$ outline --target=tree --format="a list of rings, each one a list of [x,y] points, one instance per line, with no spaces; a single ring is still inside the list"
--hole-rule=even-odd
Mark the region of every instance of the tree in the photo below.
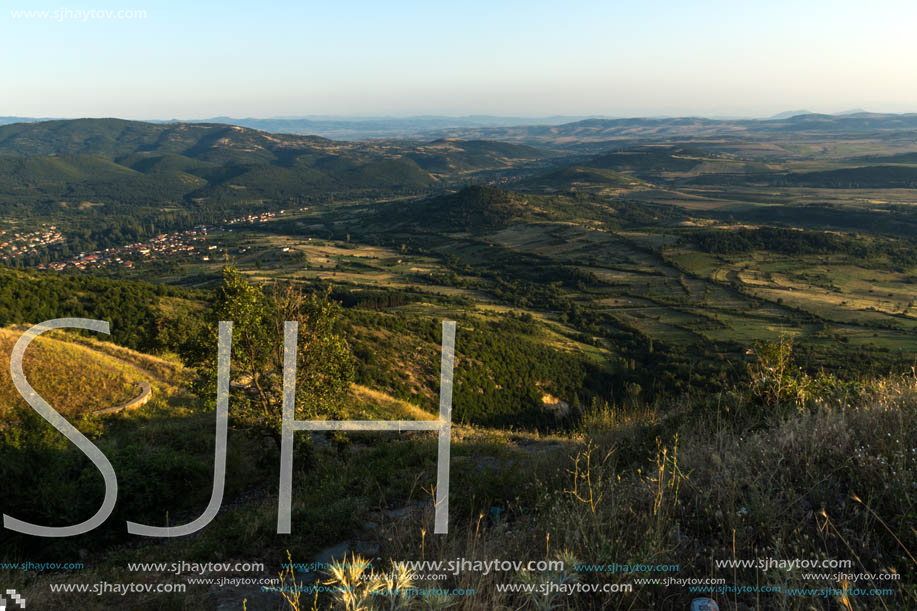
[[[208,344],[212,346],[198,368],[208,400],[214,401],[216,385],[216,338],[218,321],[233,321],[231,376],[234,381],[229,412],[236,422],[274,438],[279,448],[282,419],[282,379],[284,322],[298,321],[296,396],[295,414],[298,420],[338,415],[342,397],[349,388],[354,376],[353,356],[346,341],[335,329],[340,316],[340,304],[330,299],[330,289],[322,294],[306,293],[291,283],[270,286],[250,284],[240,272],[230,266],[223,269],[223,285],[209,313]]]
[[[810,380],[793,362],[793,340],[789,337],[782,337],[776,341],[756,343],[754,350],[756,360],[747,366],[753,395],[765,404],[773,407],[786,402],[794,401],[798,404],[804,401]]]

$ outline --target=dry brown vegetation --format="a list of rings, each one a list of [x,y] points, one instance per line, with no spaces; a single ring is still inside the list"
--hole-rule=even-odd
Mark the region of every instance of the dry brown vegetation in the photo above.
[[[430,504],[420,520],[402,520],[383,526],[380,557],[396,559],[550,559],[572,550],[581,564],[628,563],[680,565],[679,578],[724,578],[727,585],[779,586],[785,592],[790,588],[845,588],[843,581],[802,579],[803,570],[716,569],[715,560],[771,558],[788,559],[850,559],[854,565],[845,572],[901,576],[847,584],[859,588],[892,588],[894,597],[822,598],[768,594],[715,595],[722,609],[903,609],[917,606],[913,591],[906,588],[915,573],[912,490],[917,486],[917,376],[869,380],[854,386],[836,384],[829,379],[803,381],[769,401],[749,390],[655,406],[599,410],[567,444],[543,443],[545,451],[530,454],[525,467],[538,484],[534,507],[525,498],[506,508],[507,519],[495,521],[485,511],[468,519],[450,537],[431,537],[433,512]],[[476,596],[454,596],[449,609],[541,609],[532,599],[497,592],[496,583],[521,582],[533,576],[464,572],[447,580],[414,584],[418,587],[473,588]],[[633,593],[599,599],[587,595],[563,597],[556,608],[585,609],[685,609],[694,595],[685,588],[634,585]],[[634,583],[633,576],[585,571],[578,578],[592,583]],[[353,609],[382,609],[371,598]],[[403,608],[423,608],[419,599]]]
[[[136,369],[93,349],[58,339],[43,336],[34,340],[24,355],[23,368],[26,378],[35,390],[64,416],[72,416],[124,403],[137,394],[137,382],[144,379]],[[5,417],[17,407],[27,408],[27,404],[21,397],[12,382],[9,365],[11,352],[22,331],[0,329],[0,359],[5,366],[0,367],[0,409]]]

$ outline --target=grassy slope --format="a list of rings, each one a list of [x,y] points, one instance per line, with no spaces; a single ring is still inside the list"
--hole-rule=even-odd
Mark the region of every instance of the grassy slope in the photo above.
[[[102,342],[71,341],[60,335],[54,337],[46,334],[34,340],[24,356],[23,367],[26,378],[36,391],[64,416],[70,417],[121,404],[138,394],[137,383],[141,381],[155,382],[173,378],[179,369],[177,365],[149,357],[142,359],[132,351]],[[14,409],[27,407],[12,382],[9,366],[0,367],[0,415],[7,417]],[[24,330],[0,329],[0,357],[8,365],[12,348]],[[143,366],[155,365],[156,377],[152,378]]]
[[[456,558],[540,558],[571,550],[581,563],[679,564],[678,578],[723,577],[727,582],[816,588],[841,586],[829,579],[803,580],[793,572],[714,569],[711,560],[748,559],[732,550],[757,550],[757,557],[854,560],[851,572],[899,572],[905,584],[914,571],[904,547],[912,546],[907,526],[914,502],[899,492],[912,484],[917,464],[909,449],[916,443],[914,379],[879,379],[855,388],[814,388],[801,404],[762,409],[748,386],[719,397],[686,398],[657,406],[625,405],[593,414],[580,430],[564,436],[546,436],[458,426],[453,432],[451,536],[432,537],[433,506],[428,493],[435,474],[435,442],[431,433],[363,434],[315,445],[303,471],[294,474],[294,534],[276,537],[276,495],[273,473],[260,493],[239,499],[231,494],[224,512],[198,536],[118,550],[93,563],[88,572],[42,576],[27,587],[30,596],[56,610],[80,599],[48,594],[47,582],[104,581],[128,561],[260,559],[268,566],[263,576],[275,576],[289,548],[295,562],[308,562],[319,549],[345,541],[380,546],[373,556],[383,559]],[[458,598],[456,609],[521,608],[524,598],[495,592],[495,584],[520,580],[515,574],[468,574],[422,586],[476,588],[478,596]],[[635,584],[634,593],[605,600],[607,609],[685,609],[693,594]],[[832,599],[743,594],[719,598],[721,605],[806,611],[838,608]],[[416,409],[376,391],[356,387],[355,398],[368,402],[352,416],[409,418]],[[215,591],[192,585],[180,604],[178,597],[131,597],[132,608],[203,608],[214,603]],[[856,609],[907,608],[916,601],[894,582],[878,582],[867,587],[890,587],[898,593],[892,598],[858,597]],[[576,578],[589,583],[635,583],[627,575],[584,570]],[[221,600],[249,600],[249,609],[264,603],[253,589],[220,591]],[[126,599],[111,595],[97,599],[98,609],[119,609]],[[569,597],[570,609],[593,609],[589,596]],[[137,581],[181,581],[172,575],[135,574]],[[383,509],[413,507],[402,520],[385,516]],[[364,519],[377,524],[367,533]],[[331,602],[323,595],[319,609]]]

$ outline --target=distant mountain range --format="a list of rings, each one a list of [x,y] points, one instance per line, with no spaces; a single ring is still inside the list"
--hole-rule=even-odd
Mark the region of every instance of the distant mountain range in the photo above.
[[[245,118],[217,117],[200,121],[188,122],[221,123],[230,124],[277,133],[285,133],[309,135],[320,135],[327,138],[345,140],[382,139],[414,137],[421,137],[425,132],[453,128],[471,128],[504,127],[519,125],[556,125],[584,119],[586,117],[558,116],[535,118],[477,115],[457,117],[440,116],[388,117],[308,117],[286,118]]]
[[[846,136],[861,137],[868,135],[881,136],[891,134],[899,136],[917,131],[917,113],[905,114],[856,113],[847,115],[803,114],[780,119],[717,120],[698,117],[667,118],[591,119],[555,126],[531,126],[476,128],[455,128],[425,133],[426,137],[448,137],[462,139],[480,139],[522,143],[558,149],[599,149],[645,142],[713,138],[743,139],[747,140],[764,139],[771,140],[789,136],[836,137]]]
[[[753,136],[803,130],[830,135],[846,132],[857,134],[873,131],[911,129],[915,115],[870,113],[858,108],[835,114],[820,114],[802,110],[786,111],[764,119],[707,118],[703,117],[646,117],[624,118],[557,116],[532,118],[483,115],[460,116],[362,117],[311,116],[305,117],[249,118],[216,117],[204,120],[149,121],[154,124],[184,123],[234,125],[279,134],[312,135],[337,140],[405,139],[410,140],[431,140],[443,137],[527,142],[531,144],[567,146],[570,137],[583,138],[587,141],[603,138],[608,140],[727,136]],[[19,117],[0,117],[0,125],[48,120]]]
[[[424,133],[436,130],[455,128],[503,127],[519,125],[557,125],[590,118],[581,116],[518,117],[482,115],[456,116],[371,117],[321,116],[258,118],[235,118],[223,116],[198,120],[173,119],[168,121],[154,120],[148,123],[228,124],[275,133],[322,136],[329,139],[347,140],[419,138]],[[31,122],[53,120],[49,118],[0,117],[0,125],[23,122]]]

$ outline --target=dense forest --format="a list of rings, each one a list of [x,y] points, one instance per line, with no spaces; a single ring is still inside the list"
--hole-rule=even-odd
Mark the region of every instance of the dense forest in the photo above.
[[[29,323],[34,324],[55,318],[76,317],[104,320],[110,323],[112,341],[134,349],[149,350],[156,348],[156,320],[158,312],[157,304],[160,297],[181,294],[182,290],[167,286],[136,282],[119,281],[84,275],[46,274],[29,274],[0,266],[0,326]]]
[[[897,264],[911,264],[917,256],[917,246],[912,241],[878,237],[817,231],[808,231],[774,227],[742,228],[692,232],[689,239],[702,251],[715,254],[737,254],[759,250],[791,255],[818,254],[843,254],[860,260],[864,263],[875,263],[882,260]]]

